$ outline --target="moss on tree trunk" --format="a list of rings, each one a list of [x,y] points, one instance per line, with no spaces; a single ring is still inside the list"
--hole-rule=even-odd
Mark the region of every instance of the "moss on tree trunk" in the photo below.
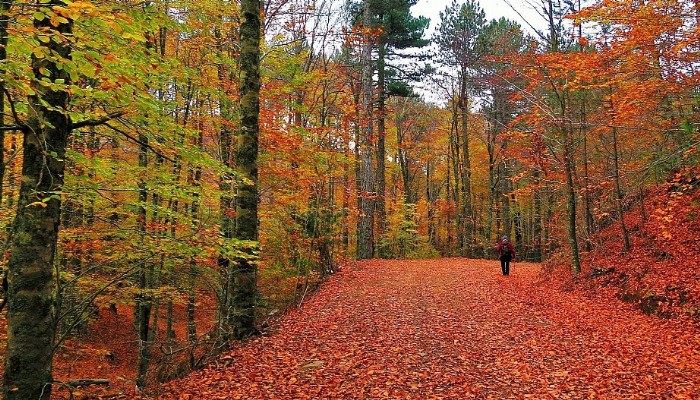
[[[36,94],[29,98],[28,119],[24,129],[22,181],[20,188],[18,210],[13,224],[11,252],[8,264],[8,333],[4,385],[5,399],[48,399],[51,393],[52,371],[52,360],[56,326],[55,315],[56,282],[55,278],[54,259],[61,214],[61,192],[64,181],[65,155],[71,124],[66,111],[70,97],[66,91],[40,85],[35,82],[32,86]],[[44,43],[46,55],[50,53],[65,59],[70,58],[70,48],[62,38],[70,35],[72,31],[72,21],[53,26],[48,18],[33,21],[36,29],[51,32],[51,41]],[[38,58],[32,55],[32,70],[37,81],[46,75],[49,80],[55,83],[70,84],[70,77],[64,69],[58,67],[54,58]],[[64,6],[63,1],[51,1],[44,6]]]
[[[240,109],[241,123],[236,154],[236,166],[248,180],[238,187],[236,202],[236,219],[235,236],[241,240],[258,241],[258,171],[257,167],[259,124],[260,61],[261,17],[260,1],[256,0],[242,0],[241,5],[242,21],[240,31],[241,52],[240,57]],[[232,325],[234,337],[240,339],[255,334],[255,308],[257,284],[256,249],[249,249],[248,257],[238,259],[233,274],[233,316]]]

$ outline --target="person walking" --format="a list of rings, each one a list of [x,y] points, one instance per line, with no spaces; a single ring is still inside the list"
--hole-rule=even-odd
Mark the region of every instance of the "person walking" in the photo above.
[[[515,256],[514,246],[509,242],[508,238],[505,234],[500,242],[499,242],[497,248],[500,260],[502,272],[504,276],[508,276],[510,271],[510,262]]]

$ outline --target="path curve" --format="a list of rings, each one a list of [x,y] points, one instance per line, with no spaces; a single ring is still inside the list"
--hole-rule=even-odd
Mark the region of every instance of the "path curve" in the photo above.
[[[510,277],[501,277],[498,262],[460,259],[441,259],[424,261],[365,261],[346,268],[327,283],[298,310],[289,313],[273,335],[252,340],[229,353],[220,362],[168,386],[167,399],[486,399],[700,399],[700,331],[697,326],[646,316],[617,301],[585,297],[579,293],[566,293],[538,282],[539,265],[515,263]]]

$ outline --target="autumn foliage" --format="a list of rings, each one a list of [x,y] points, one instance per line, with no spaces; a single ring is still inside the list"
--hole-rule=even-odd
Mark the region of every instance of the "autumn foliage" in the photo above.
[[[632,232],[633,251],[625,252],[619,233],[619,227],[612,223],[593,238],[595,244],[593,250],[584,254],[582,275],[576,278],[561,270],[565,268],[560,258],[553,258],[547,265],[552,269],[550,277],[561,283],[563,287],[575,287],[633,304],[645,313],[663,318],[678,318],[696,320],[700,314],[700,270],[697,266],[700,249],[696,241],[700,232],[697,218],[700,211],[700,185],[699,170],[695,168],[677,172],[664,184],[649,190],[645,195],[644,207],[634,206],[625,215]]]
[[[55,251],[41,257],[20,257],[17,260],[41,263],[47,279],[44,315],[55,323],[44,376],[53,358],[55,396],[131,395],[162,392],[164,397],[697,397],[697,349],[674,349],[673,336],[698,344],[696,325],[700,313],[700,10],[696,0],[532,0],[543,12],[542,30],[536,31],[504,18],[488,21],[477,0],[452,2],[428,39],[427,21],[411,14],[415,0],[264,0],[256,162],[258,226],[239,238],[241,189],[252,179],[242,172],[241,1],[0,1],[0,266],[11,290],[26,271],[11,262],[14,244],[45,231],[20,232],[16,216],[26,211],[53,210],[58,231]],[[232,341],[231,323],[240,313],[234,299],[241,285],[237,265],[257,270],[253,338],[243,344]],[[60,152],[41,144],[33,162],[21,163],[36,132],[56,128],[35,109],[45,107],[69,136]],[[517,246],[518,261],[511,281],[494,276],[495,241],[504,234]],[[39,193],[28,182],[25,168],[52,165],[66,168]],[[83,389],[73,379],[110,378],[110,387]],[[434,261],[353,263],[355,257],[399,260],[462,257]],[[209,364],[188,381],[159,386]],[[546,262],[539,277],[536,266],[519,262]]]

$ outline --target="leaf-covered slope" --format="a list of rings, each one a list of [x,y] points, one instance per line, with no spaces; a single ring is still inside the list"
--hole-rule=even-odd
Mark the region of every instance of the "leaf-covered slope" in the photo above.
[[[510,277],[503,277],[496,262],[453,259],[429,261],[367,261],[347,268],[325,285],[302,308],[287,315],[273,335],[253,339],[229,352],[208,368],[167,385],[161,399],[201,399],[442,398],[635,398],[696,398],[700,396],[700,333],[696,327],[685,325],[676,320],[660,320],[632,310],[622,302],[607,303],[604,298],[586,297],[574,292],[566,293],[538,282],[539,266],[516,263]]]
[[[630,203],[624,217],[626,225],[631,228],[632,248],[630,252],[623,251],[623,242],[619,222],[615,221],[593,238],[594,250],[583,255],[584,265],[581,277],[577,278],[578,287],[611,297],[616,297],[636,305],[645,312],[663,317],[691,316],[696,318],[700,317],[700,168],[677,173],[666,183],[647,192],[643,198]],[[572,279],[565,271],[567,266],[560,265],[554,269],[559,279]]]

